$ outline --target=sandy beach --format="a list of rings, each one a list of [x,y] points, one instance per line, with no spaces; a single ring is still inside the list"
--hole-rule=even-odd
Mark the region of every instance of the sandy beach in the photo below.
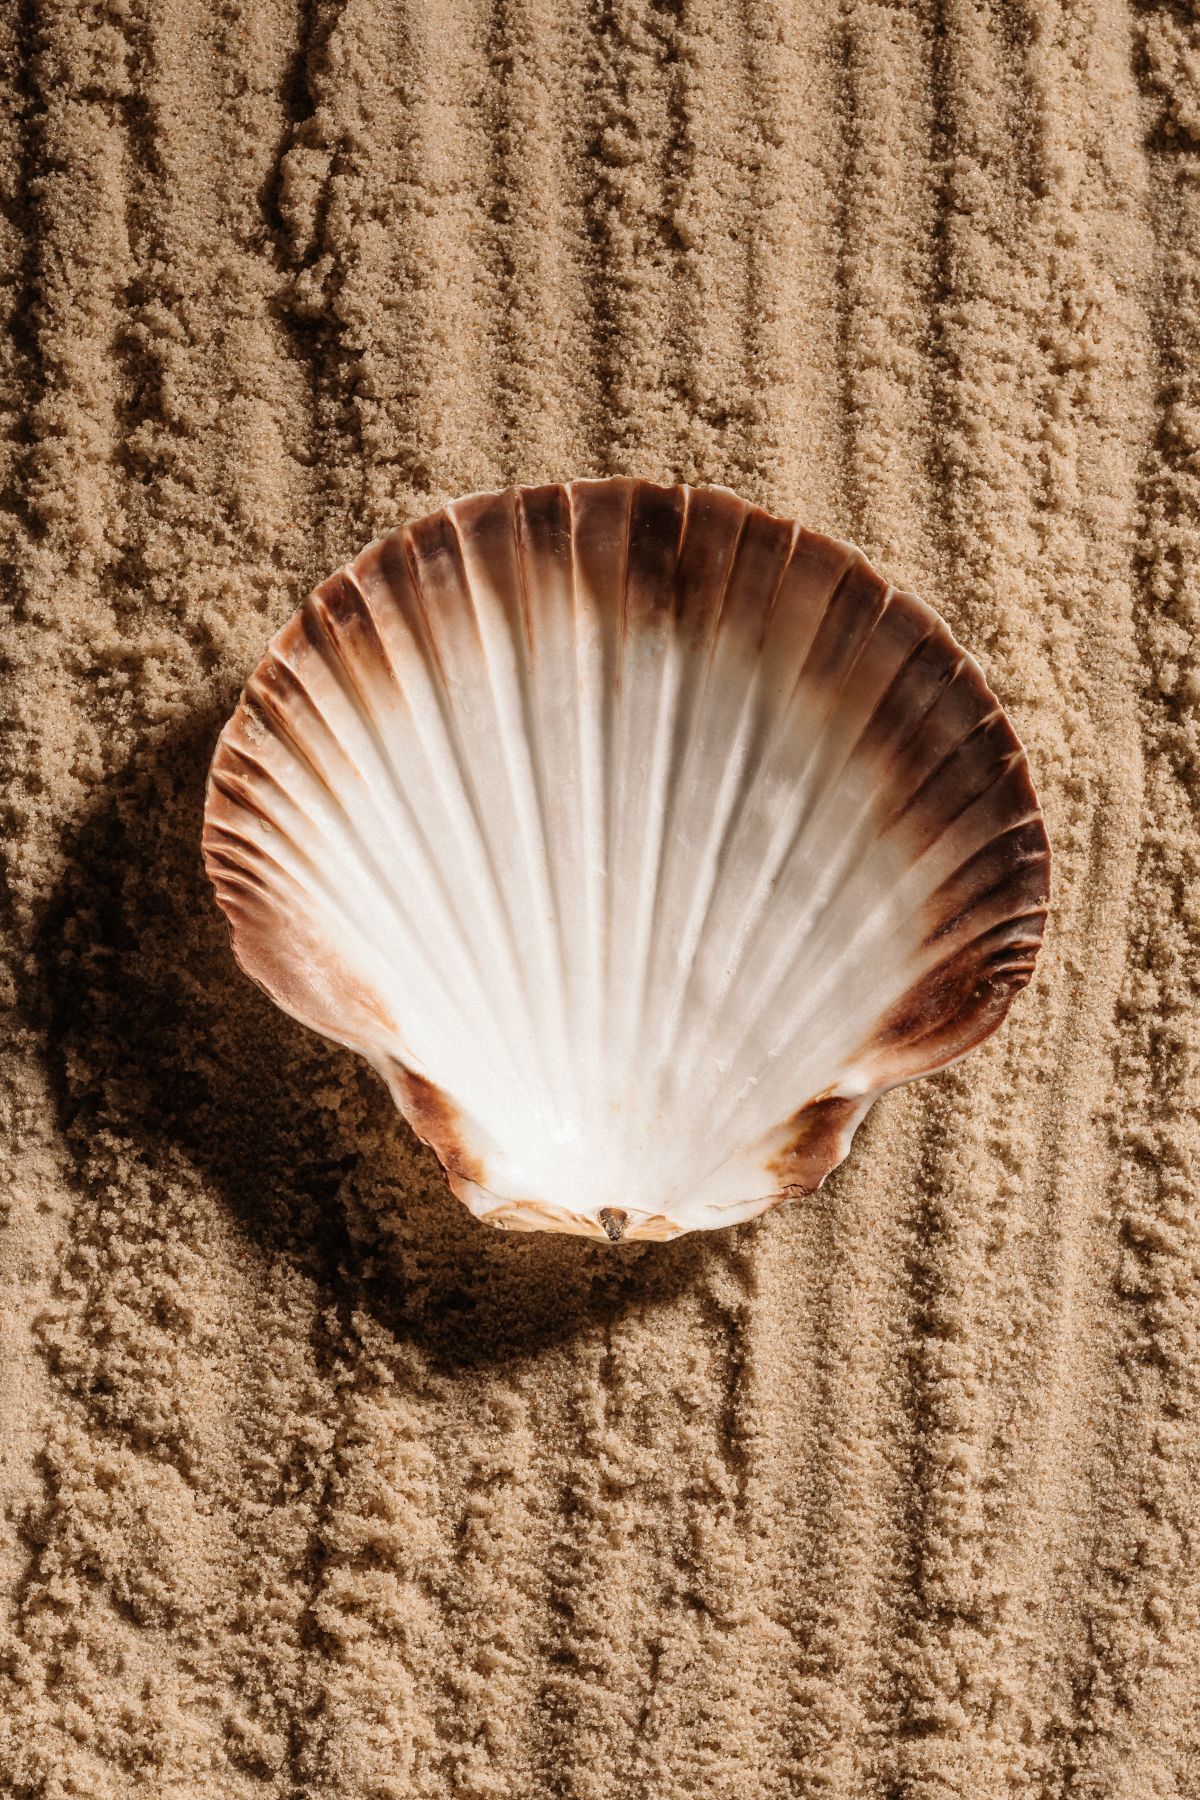
[[[1200,28],[1187,5],[1146,0],[813,0],[728,7],[714,0],[33,0],[0,16],[0,383],[5,622],[0,640],[5,1025],[0,1041],[0,1790],[15,1800],[716,1800],[1195,1800],[1200,1794],[1200,897]],[[314,584],[385,529],[472,490],[607,472],[715,484],[858,545],[891,580],[927,598],[980,661],[1027,747],[1054,850],[1054,909],[1037,973],[1000,1032],[950,1071],[885,1096],[821,1193],[734,1231],[641,1246],[506,1236],[472,1221],[366,1065],[294,1024],[237,970],[199,856],[205,773],[217,734],[267,641]]]

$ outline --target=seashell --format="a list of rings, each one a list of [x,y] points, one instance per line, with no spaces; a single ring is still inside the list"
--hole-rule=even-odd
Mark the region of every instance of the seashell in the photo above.
[[[217,744],[207,795],[203,853],[241,965],[292,1016],[368,1058],[475,1216],[502,1226],[644,1240],[743,1222],[785,1197],[809,1194],[844,1156],[870,1104],[889,1087],[947,1066],[993,1031],[1032,972],[1047,915],[1049,846],[1022,748],[979,669],[927,604],[890,586],[854,547],[771,516],[728,492],[613,478],[470,496],[380,539],[320,586],[274,639]]]

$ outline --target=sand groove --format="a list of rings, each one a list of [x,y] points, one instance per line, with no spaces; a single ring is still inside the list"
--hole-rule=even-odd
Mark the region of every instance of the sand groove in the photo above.
[[[282,1800],[844,1796],[846,1800],[1191,1800],[1200,1793],[1200,1509],[1197,976],[1200,443],[1200,32],[1190,7],[1143,0],[823,0],[798,8],[691,0],[163,0],[31,0],[0,21],[0,376],[6,978],[0,1243],[0,1792],[46,1800],[153,1793]],[[315,581],[381,530],[471,488],[611,471],[715,482],[861,543],[897,582],[928,595],[979,657],[1026,739],[1055,847],[1055,909],[1039,975],[998,1036],[951,1073],[886,1098],[825,1192],[725,1239],[637,1249],[505,1239],[466,1218],[367,1071],[292,1025],[235,971],[198,864],[202,779],[217,729],[266,639]]]

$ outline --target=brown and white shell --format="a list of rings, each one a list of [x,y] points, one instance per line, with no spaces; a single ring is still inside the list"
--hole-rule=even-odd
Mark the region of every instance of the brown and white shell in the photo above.
[[[1050,851],[1022,747],[979,670],[927,604],[890,586],[854,547],[773,517],[727,492],[612,478],[471,496],[381,538],[318,588],[272,642],[216,747],[207,797],[203,852],[242,967],[291,1015],[369,1058],[474,1214],[503,1226],[635,1239],[729,1225],[814,1188],[847,1153],[855,1127],[885,1088],[948,1065],[993,1031],[1032,972],[1046,917]]]

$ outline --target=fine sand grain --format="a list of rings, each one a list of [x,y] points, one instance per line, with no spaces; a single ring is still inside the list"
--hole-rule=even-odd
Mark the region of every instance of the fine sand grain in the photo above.
[[[1200,23],[1184,0],[796,0],[254,0],[29,0],[0,11],[3,480],[3,836],[8,908],[0,1309],[0,1795],[291,1800],[694,1800],[1183,1799],[1200,1795],[1200,1236],[1196,1212],[1200,744]],[[1056,852],[1056,908],[1037,977],[998,1036],[949,1073],[884,1099],[824,1192],[732,1235],[624,1250],[490,1233],[466,1217],[367,1069],[289,1022],[236,970],[197,855],[206,760],[246,672],[309,587],[379,531],[470,488],[604,471],[715,482],[858,543],[893,578],[930,598],[982,661],[1028,746]]]

